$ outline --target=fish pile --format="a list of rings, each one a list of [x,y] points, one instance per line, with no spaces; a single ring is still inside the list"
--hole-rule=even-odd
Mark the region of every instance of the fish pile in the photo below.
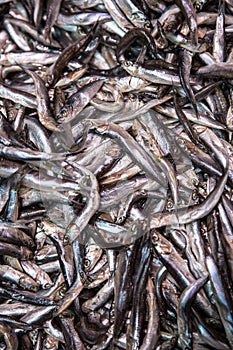
[[[209,349],[228,350],[233,349],[233,117],[233,0],[137,0],[0,0],[0,281],[0,350],[97,350],[106,349],[121,350]]]

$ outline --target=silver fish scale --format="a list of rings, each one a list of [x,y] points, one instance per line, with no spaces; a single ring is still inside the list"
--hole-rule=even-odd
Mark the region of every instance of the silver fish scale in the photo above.
[[[232,0],[219,1],[193,0],[84,0],[14,1],[2,0],[0,4],[1,23],[0,38],[0,290],[0,349],[25,350],[95,350],[108,349],[117,350],[208,349],[229,350],[233,348],[233,264],[232,260],[233,250],[233,145],[232,41],[233,7]]]

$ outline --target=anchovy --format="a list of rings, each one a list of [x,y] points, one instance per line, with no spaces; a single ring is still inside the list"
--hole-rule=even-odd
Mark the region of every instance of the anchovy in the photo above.
[[[229,0],[216,2],[204,0],[122,0],[18,1],[0,0],[0,76],[0,255],[0,348],[33,350],[70,348],[94,350],[109,349],[143,350],[188,349],[200,350],[209,349],[230,350],[233,346],[232,330],[233,262],[233,224],[232,209],[233,162],[232,65],[233,1]]]
[[[177,115],[179,118],[188,136],[190,137],[191,141],[195,143],[195,144],[199,144],[199,142],[200,142],[197,134],[193,128],[192,128],[191,124],[181,108],[180,107],[176,96],[174,96],[174,104]]]
[[[75,350],[83,350],[85,349],[83,343],[80,338],[79,335],[74,326],[74,317],[67,315],[66,316],[62,315],[59,318],[59,323],[61,324],[61,328],[63,331],[65,342],[69,347]]]
[[[208,275],[207,275],[190,284],[189,286],[185,288],[180,297],[180,301],[177,310],[177,315],[178,327],[179,337],[178,342],[182,348],[184,347],[188,349],[191,349],[191,345],[192,341],[188,326],[189,322],[188,319],[188,315],[190,315],[189,311],[192,303],[195,296],[198,292],[203,286],[206,282],[208,278]]]
[[[144,171],[150,175],[150,176],[161,184],[163,183],[163,180],[157,169],[157,167],[148,154],[141,148],[138,145],[131,135],[121,127],[113,123],[106,123],[96,120],[92,120],[94,121],[90,121],[93,125],[93,129],[97,131],[101,135],[108,135],[112,137],[118,141],[122,145],[132,158],[135,162],[137,164],[142,167]]]
[[[7,349],[12,350],[17,349],[19,344],[18,339],[16,335],[16,333],[7,323],[3,322],[0,325],[0,334],[3,336],[4,340],[5,345],[6,343]]]
[[[211,192],[211,193],[206,199],[203,203],[187,208],[178,210],[174,213],[170,212],[162,214],[161,213],[152,215],[151,228],[161,227],[165,225],[186,224],[194,221],[201,218],[211,212],[218,202],[223,192],[228,176],[228,168],[222,177],[219,182],[215,190]]]
[[[127,329],[126,339],[128,348],[137,349],[139,348],[141,331],[143,322],[143,312],[142,308],[144,308],[145,294],[145,284],[148,277],[148,270],[150,262],[151,254],[151,248],[150,243],[148,240],[144,242],[143,238],[141,243],[142,243],[140,247],[136,258],[139,260],[138,270],[135,277],[135,281],[132,299],[133,305],[131,312],[130,323]]]
[[[69,24],[80,26],[86,26],[95,24],[97,21],[108,20],[111,18],[108,13],[100,12],[82,12],[71,15],[67,16],[67,15],[60,13],[58,16],[57,24],[60,25],[60,24],[71,25]]]
[[[218,310],[221,320],[222,318],[222,323],[229,343],[232,348],[233,345],[233,339],[232,334],[233,320],[231,310],[228,304],[226,293],[224,290],[223,284],[216,265],[214,260],[212,256],[208,255],[206,258],[206,264],[210,277],[211,284],[216,302],[216,306]]]
[[[89,102],[96,94],[102,86],[103,84],[103,80],[97,80],[97,81],[90,83],[86,85],[77,92],[70,96],[66,103],[65,104],[61,109],[58,114],[57,118],[57,122],[60,124],[64,123],[68,123],[72,121],[86,106]]]
[[[197,114],[198,114],[197,110],[196,99],[193,91],[190,84],[190,75],[191,71],[192,61],[193,54],[191,53],[187,50],[181,50],[180,53],[179,57],[180,57],[179,71],[181,82],[182,85],[186,93],[189,100],[192,104],[196,113]]]
[[[62,1],[60,0],[56,1],[52,0],[49,0],[47,3],[47,9],[46,7],[47,12],[46,23],[45,22],[44,35],[45,39],[47,39],[50,35],[51,30],[57,19]]]
[[[0,241],[4,242],[9,243],[15,244],[20,246],[21,245],[27,246],[29,247],[33,247],[34,245],[33,239],[27,234],[23,231],[17,228],[11,227],[5,227],[1,228],[0,229]]]
[[[81,49],[85,49],[90,41],[91,39],[92,33],[90,32],[84,39],[76,41],[76,42],[66,47],[58,57],[53,67],[51,80],[50,83],[51,85],[55,85],[59,79],[59,77],[66,65]]]
[[[117,24],[124,32],[128,29],[133,28],[133,26],[131,22],[127,19],[120,9],[116,2],[112,0],[103,0],[103,2],[107,10],[111,15],[111,16],[113,19]]]
[[[32,94],[22,91],[21,91],[6,84],[2,82],[0,82],[0,97],[3,98],[8,99],[29,108],[35,108],[36,106],[36,98]]]
[[[24,273],[21,272],[14,269],[7,265],[0,265],[0,279],[3,280],[7,281],[11,281],[17,284],[21,287],[32,291],[37,291],[39,286],[38,285],[33,279]]]
[[[59,129],[56,124],[55,120],[52,115],[52,112],[50,108],[50,104],[48,92],[44,81],[40,77],[38,74],[25,68],[23,68],[27,74],[29,74],[32,78],[35,85],[35,90],[37,102],[37,108],[39,119],[42,125],[44,125],[48,130],[55,131],[59,131]]]
[[[118,0],[116,4],[120,7],[119,8],[133,25],[137,27],[142,27],[148,28],[150,27],[150,23],[143,12],[135,6],[134,2],[130,0],[128,1],[122,0]]]
[[[183,290],[191,283],[195,280],[189,269],[187,264],[180,256],[175,248],[171,242],[170,242],[155,230],[151,231],[153,247],[158,255],[161,257],[163,263],[166,267],[169,272],[172,276],[177,282],[180,288]],[[212,309],[209,302],[203,293],[200,293],[196,298],[193,307],[201,313],[206,315],[204,316],[212,318],[216,316],[216,312]],[[182,269],[180,268],[182,265]]]
[[[220,1],[219,6],[219,11],[218,16],[216,20],[216,28],[213,40],[213,57],[215,58],[216,62],[222,62],[224,61],[225,53],[225,21],[224,16],[225,18],[225,14],[224,1],[222,4]]]
[[[150,32],[145,29],[139,28],[135,28],[130,30],[129,30],[120,41],[117,47],[116,53],[116,57],[117,59],[120,63],[125,60],[124,55],[123,55],[126,50],[139,38],[146,42],[145,43],[151,55],[155,60],[156,56],[156,52],[157,50],[154,39],[151,35]]]
[[[155,292],[153,283],[152,279],[148,276],[147,287],[147,301],[149,309],[149,313],[148,326],[147,332],[143,340],[143,342],[139,349],[142,350],[149,350],[157,345],[159,337],[159,307],[157,297]]]
[[[189,26],[191,39],[194,45],[197,45],[198,43],[198,34],[197,27],[196,14],[194,9],[193,4],[190,0],[177,0],[177,3],[184,15]]]
[[[28,291],[23,290],[11,289],[9,287],[5,288],[0,287],[0,294],[2,297],[7,299],[10,298],[17,301],[24,303],[28,308],[28,304],[35,305],[42,305],[46,306],[55,304],[53,303],[55,302],[47,298],[40,297],[36,294],[34,293],[35,291],[30,292]],[[21,328],[27,327],[31,328],[27,323],[16,321],[17,320],[12,319],[11,323],[15,322],[15,325]],[[17,322],[19,322],[19,324],[17,325]],[[10,320],[8,321],[5,322],[10,322]],[[0,318],[2,317],[4,316],[0,316]]]
[[[34,27],[27,22],[19,19],[9,18],[8,22],[18,27],[22,30],[22,29],[26,32],[32,37],[36,40],[40,42],[44,45],[52,46],[57,49],[61,48],[60,47],[58,44],[53,41],[52,41],[51,45],[48,40],[44,40],[44,38],[42,35],[38,35],[38,33],[35,27]]]
[[[217,63],[209,64],[198,69],[196,73],[196,75],[202,76],[202,77],[219,78],[226,78],[231,79],[233,78],[233,74],[232,71],[233,65],[232,63],[220,62],[221,63]]]
[[[59,54],[55,53],[37,52],[29,51],[31,52],[10,52],[5,54],[1,54],[0,59],[0,63],[4,65],[5,66],[10,66],[14,64],[23,65],[21,64],[27,65],[31,64],[38,65],[44,64],[47,65],[51,64],[55,62],[59,55]]]
[[[42,286],[42,288],[46,289],[50,288],[53,284],[53,283],[51,279],[47,273],[42,270],[39,266],[29,261],[21,261],[21,265],[25,273],[26,273],[33,278],[36,282]]]
[[[19,29],[14,27],[10,22],[9,19],[5,19],[4,21],[4,25],[7,31],[17,46],[23,51],[31,51],[31,48],[29,44],[28,38],[25,36],[23,34]]]
[[[166,69],[158,69],[160,68],[152,69],[148,69],[140,65],[134,64],[130,61],[125,61],[121,63],[122,66],[130,75],[135,76],[144,80],[158,84],[180,86],[180,80],[178,75],[173,72]],[[192,84],[196,84],[198,83],[198,79],[196,78],[191,77],[190,82]],[[202,69],[200,67],[199,71]]]

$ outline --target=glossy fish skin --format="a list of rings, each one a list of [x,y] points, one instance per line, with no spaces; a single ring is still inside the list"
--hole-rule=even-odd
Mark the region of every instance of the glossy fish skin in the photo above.
[[[22,246],[16,246],[16,245],[4,242],[0,242],[0,250],[1,254],[8,254],[9,256],[16,257],[23,259],[28,259],[32,258],[33,254],[31,250],[29,248]]]
[[[113,293],[114,285],[113,281],[109,281],[105,283],[105,284],[97,294],[91,299],[90,299],[82,305],[82,310],[85,312],[94,311],[99,308],[106,303],[106,302]]]
[[[35,90],[37,102],[37,107],[39,119],[42,125],[44,125],[48,130],[55,131],[59,131],[59,129],[56,125],[55,119],[53,118],[51,109],[50,108],[50,104],[48,92],[44,82],[37,73],[28,70],[24,68],[23,68],[27,74],[29,74],[32,78],[35,85]]]
[[[152,231],[152,241],[154,245],[154,249],[155,249],[158,255],[162,257],[164,265],[165,265],[174,278],[176,280],[177,280],[182,290],[195,280],[193,276],[190,272],[188,268],[184,263],[183,259],[179,255],[173,245],[161,235],[158,232]],[[203,295],[196,298],[194,306],[204,314],[206,314],[206,317],[213,317],[216,313],[211,307],[209,303]],[[176,267],[183,266],[182,271]]]
[[[46,289],[50,288],[53,284],[53,283],[48,274],[47,274],[35,264],[31,263],[33,262],[25,261],[21,261],[21,266],[22,266],[24,271],[36,281],[37,281],[38,284],[42,285],[42,288]]]
[[[58,114],[57,118],[57,122],[60,124],[64,123],[68,123],[72,121],[85,107],[103,85],[103,80],[97,80],[97,81],[90,83],[86,85],[77,92],[70,96],[65,104],[61,109]]]
[[[197,24],[196,19],[196,15],[192,2],[189,0],[177,0],[178,5],[181,9],[188,23],[190,30],[191,34],[190,32],[191,39],[194,45],[197,45],[198,41]]]
[[[0,97],[3,98],[9,99],[17,103],[21,104],[26,107],[31,108],[35,108],[36,106],[36,100],[34,96],[26,92],[22,91],[19,90],[9,86],[2,82],[0,82]]]
[[[221,279],[218,272],[217,267],[212,256],[207,256],[206,259],[206,263],[208,271],[209,271],[211,283],[214,295],[217,305],[216,305],[220,316],[223,321],[224,319],[223,324],[228,341],[231,347],[232,347],[232,340],[233,342],[232,335],[232,331],[233,321],[232,314],[228,305],[226,294],[223,287]]]
[[[15,52],[11,52],[4,54],[3,53],[0,57],[0,62],[5,66],[10,66],[13,64],[17,64],[21,65],[23,64],[27,65],[31,63],[33,63],[36,65],[44,63],[45,64],[51,64],[55,62],[58,56],[58,54],[52,53],[31,51],[29,52],[18,52],[20,53]]]
[[[80,215],[80,216],[71,221],[71,222],[67,228],[66,233],[64,239],[71,243],[79,238],[82,244],[82,235],[81,237],[82,232],[87,225],[89,221],[94,214],[95,211],[99,209],[100,197],[98,191],[98,185],[97,180],[93,173],[86,168],[80,165],[69,162],[68,164],[71,165],[78,174],[75,176],[79,177],[81,172],[83,178],[81,192],[88,193],[88,198],[87,202]],[[87,186],[89,188],[87,191]]]
[[[0,158],[0,348],[16,350],[66,350],[66,347],[85,350],[125,350],[206,349],[230,350],[233,346],[232,331],[233,279],[233,220],[232,216],[233,156],[233,112],[232,63],[233,1],[227,0],[218,2],[203,0],[92,0],[47,1],[41,0],[1,0],[0,6]]]
[[[10,221],[15,221],[18,219],[19,213],[19,208],[18,204],[19,198],[19,189],[21,185],[23,177],[27,171],[27,167],[22,167],[19,171],[13,174],[8,180],[10,183],[10,189],[9,196],[5,211],[5,218]]]
[[[21,272],[14,269],[7,265],[0,265],[0,279],[5,280],[13,281],[21,287],[32,291],[37,291],[38,289],[38,284],[31,278],[27,275]]]
[[[120,41],[117,47],[116,53],[116,57],[119,62],[121,63],[124,58],[123,53],[128,49],[129,49],[133,42],[139,38],[145,39],[144,40],[146,45],[149,50],[150,53],[155,60],[156,56],[156,51],[157,51],[154,39],[151,35],[150,32],[145,29],[140,28],[136,28],[129,30]]]
[[[91,37],[91,33],[84,38],[85,39],[79,40],[65,48],[59,56],[56,61],[53,67],[51,80],[50,83],[51,85],[55,85],[57,82],[62,71],[70,60],[73,57],[82,49],[87,47],[87,46],[90,41]]]
[[[132,28],[133,26],[130,22],[124,15],[118,6],[117,3],[112,0],[104,0],[103,2],[106,8],[111,15],[113,19],[122,30],[125,31],[128,29]]]
[[[38,33],[35,27],[32,26],[32,25],[25,21],[18,19],[13,18],[9,18],[9,23],[10,23],[17,26],[18,27],[22,30],[22,29],[30,34],[34,39],[39,41],[40,42],[44,45],[50,45],[49,41],[45,40],[44,39],[42,35],[38,35]],[[59,46],[53,42],[51,45],[55,48],[59,49]]]
[[[197,110],[196,99],[190,83],[190,75],[191,71],[192,61],[193,54],[189,52],[186,50],[181,50],[180,55],[179,54],[180,59],[179,72],[182,85],[186,93],[188,98],[192,104],[196,114],[198,114]]]
[[[61,24],[70,24],[80,26],[92,25],[96,23],[98,21],[106,20],[110,19],[110,16],[106,13],[96,12],[98,13],[90,12],[86,12],[84,13],[79,13],[68,16],[61,14],[58,15],[58,22],[57,20],[58,25]]]
[[[151,177],[156,179],[159,183],[163,183],[162,177],[158,173],[158,171],[156,175],[156,170],[157,166],[156,165],[143,149],[138,146],[133,138],[121,127],[113,123],[102,123],[101,121],[93,120],[94,128],[99,133],[102,135],[109,135],[117,139],[123,146],[137,164],[142,166],[146,173],[148,173]],[[132,149],[134,150],[132,153]]]
[[[217,63],[218,62],[223,62],[225,57],[225,26],[224,11],[225,13],[224,3],[219,2],[219,12],[218,16],[216,20],[216,28],[213,40],[213,55]]]
[[[196,144],[200,144],[198,143],[200,142],[197,134],[193,128],[192,128],[191,124],[187,118],[186,119],[186,115],[185,115],[180,107],[176,96],[174,96],[174,104],[176,112],[186,132],[192,141],[193,142]]]
[[[18,347],[18,339],[15,332],[10,326],[3,322],[0,326],[0,333],[3,335],[6,346],[7,344],[7,349],[12,350],[17,349]]]
[[[21,127],[24,129],[28,129],[27,130],[30,136],[30,138],[38,149],[43,152],[50,153],[52,153],[52,146],[51,141],[48,137],[48,133],[38,120],[37,118],[30,117],[25,116],[22,123]]]
[[[123,67],[130,75],[135,76],[144,80],[146,80],[153,83],[160,84],[171,85],[180,86],[180,80],[178,75],[171,71],[164,69],[157,68],[152,70],[153,69],[147,69],[140,65],[134,64],[129,61],[125,61],[121,63]],[[199,80],[193,78],[189,80],[191,84],[196,84]]]
[[[189,309],[194,298],[196,293],[201,289],[206,282],[208,277],[206,276],[205,276],[194,282],[183,291],[180,297],[180,303],[178,307],[178,327],[179,337],[178,341],[181,346],[182,347],[186,347],[187,349],[191,348],[192,341],[188,328],[188,319]]]
[[[46,25],[45,23],[44,33],[44,37],[47,38],[49,37],[51,30],[56,21],[62,1],[60,0],[56,1],[52,0],[49,0],[47,3],[47,9],[46,7],[47,12]]]
[[[145,241],[142,239],[141,246],[138,253],[136,257],[139,260],[138,265],[139,267],[135,277],[135,282],[133,294],[132,298],[133,304],[131,315],[130,323],[127,329],[126,340],[127,338],[127,348],[138,349],[141,341],[141,337],[143,321],[143,309],[145,306],[145,284],[148,277],[148,269],[150,264],[151,254],[151,248],[149,240]]]
[[[125,317],[125,314],[132,296],[132,279],[131,274],[132,276],[133,263],[135,258],[136,250],[136,244],[127,251],[121,251],[118,257],[119,265],[119,269],[115,273],[115,302],[116,304],[115,309],[114,332],[113,330],[114,338],[118,337],[121,331]]]
[[[20,301],[18,302],[24,303],[25,307],[29,308],[28,307],[28,304],[33,305],[42,305],[46,306],[51,305],[54,303],[52,300],[41,297],[40,298],[34,293],[35,291],[30,292],[23,290],[16,290],[15,287],[12,291],[9,287],[8,289],[0,288],[0,293],[2,297],[8,299],[9,297],[13,300]],[[31,328],[27,324],[22,322],[21,328],[22,326]],[[17,326],[17,320],[16,322],[13,318],[11,323],[15,322]]]
[[[34,245],[32,238],[23,231],[17,228],[9,227],[7,228],[1,228],[0,231],[0,240],[4,242],[11,243],[18,245],[24,245],[29,247],[33,247]]]
[[[132,1],[119,0],[117,3],[120,9],[134,26],[139,27],[145,27],[145,28],[150,26],[150,24],[144,13],[139,9],[138,9]]]
[[[61,317],[60,315],[60,321],[61,327],[63,331],[64,337],[67,345],[71,348],[75,350],[83,350],[85,349],[83,344],[77,332],[74,327],[74,322],[72,317],[69,317],[69,315],[65,316],[66,315],[62,315]]]
[[[29,42],[27,37],[23,36],[19,29],[14,27],[10,22],[9,19],[5,19],[4,21],[4,25],[7,31],[16,45],[21,49],[24,51],[31,51],[31,46],[30,48]]]
[[[164,215],[154,215],[152,219],[152,227],[161,227],[161,226],[180,223],[180,224],[189,223],[193,221],[194,221],[194,219],[203,217],[205,215],[204,213],[212,211],[213,208],[217,203],[222,193],[222,192],[227,180],[227,173],[225,173],[225,174],[215,191],[212,192],[205,204],[206,205],[199,205],[199,207],[200,211],[198,212],[195,207],[191,208],[190,206],[189,210],[183,210],[185,211],[180,210],[177,214],[173,214],[169,213],[163,216]]]
[[[204,77],[208,76],[212,78],[222,78],[226,77],[228,79],[232,79],[233,76],[232,69],[233,66],[232,63],[221,62],[219,63],[215,63],[199,68],[197,72],[195,73],[198,75],[204,76]]]
[[[20,160],[29,160],[27,161],[34,160],[47,160],[64,159],[64,155],[63,154],[59,154],[47,153],[36,151],[29,149],[22,149],[14,147],[8,146],[10,147],[6,147],[2,145],[0,145],[0,155],[6,157],[7,159]]]
[[[64,246],[61,238],[56,234],[50,234],[50,238],[53,242],[56,248],[61,269],[68,287],[72,286],[74,272],[73,265],[73,254],[71,247],[67,245],[65,246]]]
[[[149,350],[157,345],[159,336],[159,307],[157,297],[155,292],[153,283],[150,277],[149,276],[147,283],[147,300],[150,312],[149,311],[148,329],[146,334],[143,340],[143,342],[140,348],[140,350]]]

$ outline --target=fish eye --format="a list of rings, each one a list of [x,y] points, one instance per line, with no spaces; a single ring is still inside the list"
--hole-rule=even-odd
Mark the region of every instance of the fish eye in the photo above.
[[[157,233],[155,231],[152,235],[152,243],[155,245],[157,245],[158,240],[159,242],[159,237]]]
[[[61,116],[64,118],[67,116],[68,112],[66,109],[62,111],[61,112]]]
[[[64,290],[60,290],[58,294],[58,298],[63,298],[65,294],[65,291]]]
[[[179,144],[179,145],[184,146],[186,145],[186,143],[184,139],[180,138],[177,139],[179,140],[177,140]]]
[[[134,64],[130,61],[124,61],[123,64],[124,65],[127,67],[131,66]]]
[[[192,178],[192,180],[191,181],[194,186],[198,186],[198,180],[196,178]]]
[[[197,200],[197,191],[194,190],[192,194],[192,200],[195,200],[193,201]]]
[[[173,202],[170,198],[167,203],[167,208],[168,210],[173,208],[174,207],[174,203]]]
[[[130,101],[133,102],[134,102],[138,99],[137,98],[135,95],[131,94],[128,94],[130,95],[128,96]]]
[[[34,292],[38,291],[38,286],[34,285],[32,285],[32,287],[31,285],[29,289]]]
[[[66,245],[67,244],[69,244],[69,236],[67,235],[65,235],[63,239],[63,243]]]
[[[43,285],[43,289],[49,289],[51,285],[49,284],[51,283],[46,283],[44,284]]]
[[[150,29],[151,26],[149,22],[145,22],[144,27],[146,29]]]
[[[90,267],[91,263],[89,259],[85,259],[84,262],[84,267],[86,268]]]

